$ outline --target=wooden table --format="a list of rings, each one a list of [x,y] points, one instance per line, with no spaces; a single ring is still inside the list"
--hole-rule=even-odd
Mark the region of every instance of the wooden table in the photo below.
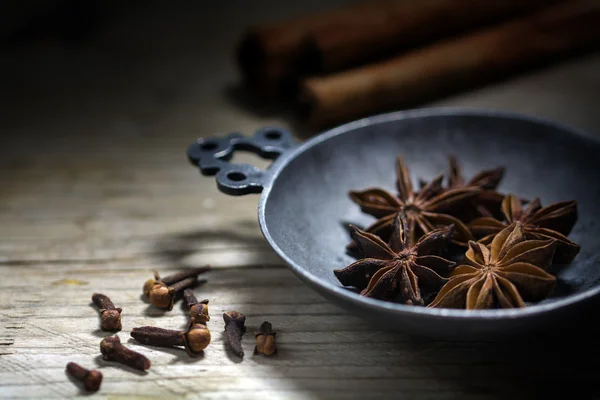
[[[150,3],[141,13],[126,12],[112,19],[83,44],[66,45],[50,41],[30,43],[14,50],[4,62],[11,78],[7,85],[0,153],[0,398],[63,398],[83,393],[63,372],[69,360],[102,370],[105,379],[96,397],[267,399],[344,398],[525,398],[562,392],[595,394],[594,368],[582,367],[585,360],[597,358],[597,332],[589,327],[590,314],[582,316],[570,326],[516,343],[464,343],[434,342],[378,329],[336,307],[302,284],[273,252],[261,236],[256,219],[257,196],[229,197],[217,192],[213,178],[203,178],[188,164],[183,151],[198,136],[237,131],[248,133],[266,124],[288,125],[276,116],[251,113],[231,99],[237,76],[230,49],[246,24],[322,7],[315,1],[296,5],[267,2],[259,10],[246,7],[190,6],[192,10]],[[436,103],[508,109],[554,118],[600,134],[600,55],[591,55],[543,71]],[[212,342],[202,358],[192,359],[181,350],[146,347],[128,338],[134,326],[151,325],[174,329],[183,328],[187,319],[179,303],[171,313],[152,308],[141,296],[141,286],[155,269],[165,274],[187,267],[211,263],[215,270],[206,275],[208,283],[197,289],[198,297],[210,299]],[[94,292],[107,293],[123,311],[122,342],[152,359],[152,367],[146,374],[100,359],[99,316],[89,299]],[[242,361],[228,354],[224,345],[222,312],[237,309],[247,316],[248,333],[242,342],[247,355]],[[252,356],[254,332],[263,320],[270,320],[278,333],[279,354],[274,358]],[[252,155],[236,154],[236,161],[267,165]]]

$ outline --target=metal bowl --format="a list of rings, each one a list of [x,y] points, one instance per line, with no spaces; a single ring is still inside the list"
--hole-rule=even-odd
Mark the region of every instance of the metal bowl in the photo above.
[[[235,133],[224,138],[199,139],[187,149],[189,158],[206,175],[216,175],[219,190],[231,195],[262,192],[259,202],[258,217],[263,234],[272,247],[302,280],[325,297],[352,313],[363,317],[382,327],[439,339],[473,339],[501,337],[533,331],[562,320],[582,310],[600,297],[600,251],[600,190],[596,175],[600,169],[600,142],[590,135],[560,124],[526,116],[485,110],[431,108],[385,114],[359,120],[325,132],[300,145],[296,144],[289,132],[275,128],[261,129],[250,139]],[[540,197],[544,205],[563,200],[578,200],[579,219],[569,237],[581,245],[581,251],[572,264],[557,274],[558,282],[553,298],[519,309],[481,310],[434,309],[410,306],[366,298],[340,285],[332,271],[350,264],[354,260],[344,251],[349,239],[347,223],[366,226],[375,219],[363,213],[347,196],[348,191],[376,186],[394,190],[396,156],[401,153],[410,169],[413,180],[420,178],[429,179],[446,170],[448,157],[451,153],[457,155],[468,178],[481,169],[505,165],[507,169],[499,190],[529,198]],[[253,151],[264,157],[276,159],[266,171],[249,165],[235,165],[227,162],[235,150]]]

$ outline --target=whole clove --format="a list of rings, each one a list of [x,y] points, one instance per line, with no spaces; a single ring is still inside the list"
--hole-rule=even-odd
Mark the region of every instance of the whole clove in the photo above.
[[[116,308],[111,300],[105,295],[97,293],[94,293],[92,297],[93,303],[98,307],[101,314],[101,329],[104,331],[120,331],[122,328],[121,320],[121,316],[122,308]]]
[[[201,267],[185,270],[161,278],[158,272],[154,271],[154,278],[146,281],[143,286],[143,291],[144,295],[149,296],[153,286],[157,284],[162,283],[168,286],[185,279],[190,277],[199,275],[206,272],[211,269],[210,265]]]
[[[144,371],[150,368],[151,364],[150,360],[143,355],[127,348],[121,344],[119,337],[117,335],[104,338],[100,343],[100,349],[104,360],[111,361],[115,361],[131,367],[137,369]]]
[[[265,321],[260,325],[259,332],[255,333],[256,343],[254,354],[262,354],[266,356],[271,356],[277,352],[276,346],[276,342],[275,338],[277,332],[272,331],[272,325],[269,321]]]
[[[211,340],[211,336],[210,332],[205,324],[197,323],[191,323],[184,336],[185,342],[184,346],[189,355],[193,357],[199,355],[209,344]]]
[[[241,344],[242,335],[246,332],[245,321],[246,317],[242,313],[235,311],[228,311],[223,314],[223,318],[225,323],[225,334],[227,342],[234,354],[243,359],[244,353]]]
[[[198,282],[197,276],[192,276],[177,282],[171,285],[168,285],[163,282],[156,283],[151,290],[149,295],[150,303],[159,308],[168,310],[172,310],[176,296],[188,288],[194,287]]]
[[[91,392],[99,390],[102,380],[103,376],[101,372],[96,370],[89,370],[73,362],[69,362],[66,366],[66,370],[68,374],[78,381],[82,382],[86,390]]]
[[[190,317],[193,322],[198,323],[204,324],[211,319],[210,318],[208,310],[208,306],[209,300],[205,299],[199,302],[193,293],[192,289],[185,289],[183,293],[184,299],[189,310]]]
[[[133,329],[130,334],[135,340],[148,345],[162,347],[183,346],[190,357],[198,357],[211,341],[211,334],[207,327],[203,324],[190,322],[186,331],[176,330],[172,330],[149,326],[138,327]]]

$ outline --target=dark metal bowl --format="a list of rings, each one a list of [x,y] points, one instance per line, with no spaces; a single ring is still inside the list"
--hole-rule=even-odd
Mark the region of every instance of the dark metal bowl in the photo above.
[[[596,175],[600,170],[600,142],[589,135],[556,123],[520,115],[489,111],[456,109],[422,109],[381,115],[356,121],[325,132],[298,147],[288,132],[273,128],[262,129],[249,139],[235,133],[225,138],[200,139],[188,148],[188,157],[207,175],[216,175],[220,191],[232,195],[262,192],[258,210],[259,222],[264,235],[273,248],[300,278],[325,297],[353,313],[368,319],[381,326],[419,335],[446,339],[485,338],[524,333],[568,317],[600,297],[600,210],[600,191]],[[409,306],[366,298],[340,285],[332,271],[345,266],[354,260],[344,252],[349,240],[347,223],[365,226],[374,220],[363,212],[346,196],[349,190],[378,186],[394,191],[396,155],[402,154],[414,180],[420,178],[429,179],[446,170],[450,152],[458,156],[467,177],[482,169],[503,165],[508,168],[499,190],[529,198],[539,196],[545,205],[558,201],[575,199],[579,204],[579,219],[569,238],[581,245],[581,251],[572,264],[558,273],[558,284],[552,299],[520,309],[472,311]],[[235,165],[227,162],[236,149],[249,150],[276,161],[265,171],[249,165]]]

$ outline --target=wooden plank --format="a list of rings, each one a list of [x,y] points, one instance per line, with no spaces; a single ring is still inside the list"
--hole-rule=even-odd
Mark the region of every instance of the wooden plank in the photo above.
[[[54,265],[2,266],[0,273],[7,278],[2,281],[0,318],[3,334],[0,338],[0,380],[3,384],[2,397],[28,397],[39,390],[44,390],[44,398],[78,394],[78,388],[65,378],[64,367],[69,360],[101,369],[105,375],[101,396],[168,396],[193,394],[198,387],[212,398],[252,397],[259,393],[275,397],[288,396],[300,398],[318,396],[341,398],[357,396],[380,397],[399,392],[424,398],[439,395],[450,398],[454,396],[496,393],[509,387],[527,390],[545,378],[544,370],[533,369],[525,378],[515,363],[533,356],[540,357],[539,349],[527,350],[527,342],[515,349],[511,343],[451,343],[419,341],[398,333],[379,331],[367,323],[338,309],[307,288],[284,266],[267,266],[218,268],[205,275],[209,282],[197,289],[198,295],[210,298],[212,342],[201,359],[191,359],[180,349],[161,349],[140,345],[127,336],[133,326],[150,325],[179,329],[185,325],[185,313],[178,304],[171,313],[152,308],[140,298],[142,284],[150,272],[142,268],[127,269],[128,262],[107,265],[67,265],[56,269]],[[149,357],[154,365],[146,375],[100,359],[98,343],[105,334],[98,329],[98,313],[89,301],[93,291],[106,292],[123,310],[123,331],[118,334],[126,344]],[[221,312],[236,308],[248,316],[248,332],[243,341],[246,357],[241,363],[229,355],[223,342]],[[279,354],[273,358],[252,356],[253,344],[252,334],[264,319],[270,320],[278,331]]]

